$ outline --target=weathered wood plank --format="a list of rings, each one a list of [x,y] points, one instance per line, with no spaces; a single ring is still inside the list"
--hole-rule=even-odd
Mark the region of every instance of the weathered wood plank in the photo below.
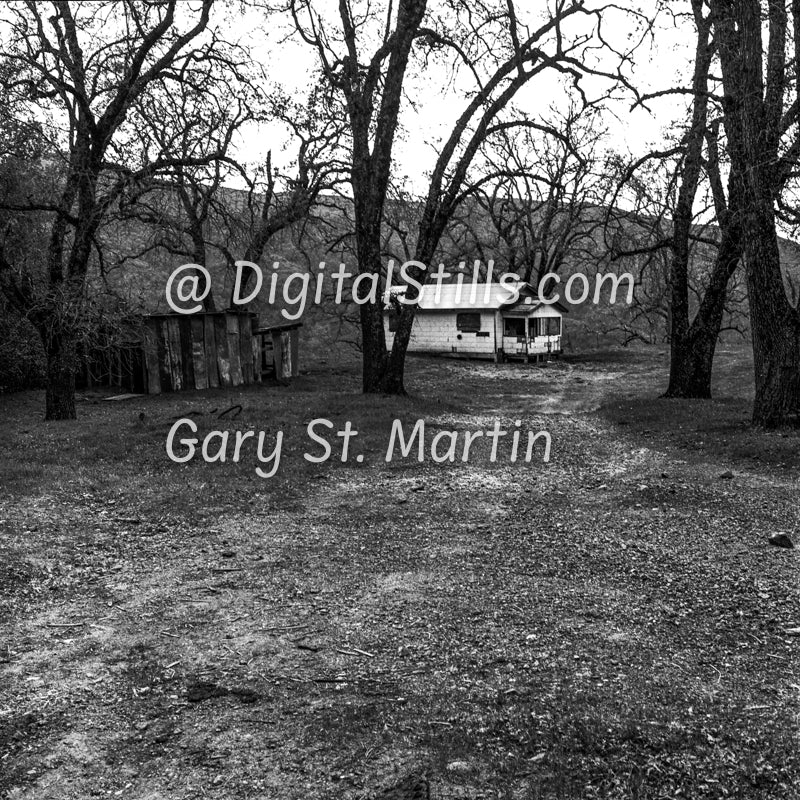
[[[292,361],[292,352],[290,331],[282,331],[280,335],[281,343],[281,360],[280,377],[284,379],[288,379],[292,377],[293,372]]]
[[[143,335],[143,345],[146,380],[146,391],[151,394],[157,394],[161,393],[161,383],[159,371],[159,362],[157,324],[155,320],[148,320],[144,326]]]
[[[193,333],[191,316],[181,316],[178,321],[180,332],[181,354],[183,386],[186,390],[195,388],[194,362],[193,343]]]
[[[282,375],[283,351],[283,342],[281,334],[279,331],[272,331],[271,335],[273,347],[273,352],[274,374],[275,378],[280,379]]]
[[[252,334],[251,338],[253,358],[254,380],[256,382],[262,382],[262,370],[261,341],[260,337]]]
[[[293,378],[299,376],[299,330],[295,328],[290,332],[291,352],[291,374]]]
[[[244,384],[250,384],[254,382],[254,365],[252,355],[252,325],[250,315],[241,315],[239,318],[239,349],[243,380]]]
[[[206,362],[206,368],[208,387],[215,388],[219,386],[219,372],[217,360],[214,316],[208,315],[203,315],[204,337],[204,347]]]
[[[171,317],[166,320],[167,339],[169,344],[169,361],[168,365],[172,383],[172,389],[176,391],[184,389],[183,371],[181,347],[181,336],[179,320],[175,317]]]
[[[226,315],[214,316],[214,328],[216,344],[217,361],[219,376],[219,385],[227,387],[232,385],[231,374],[231,365],[226,326]]]
[[[240,353],[239,319],[236,314],[225,314],[230,364],[230,369],[231,385],[238,386],[243,383],[242,368]]]
[[[219,366],[217,363],[217,338],[214,333],[214,317],[209,314],[203,314],[203,348],[206,358],[206,377],[208,381],[209,388],[215,389],[219,384]]]
[[[205,345],[204,336],[204,323],[202,317],[194,316],[190,318],[191,328],[191,337],[192,357],[194,377],[194,386],[198,389],[204,389],[208,388],[208,381],[206,365]]]
[[[169,392],[175,389],[172,375],[169,332],[166,319],[159,319],[155,321],[157,335],[159,372],[162,391]]]
[[[250,358],[251,348],[249,337],[251,327],[249,317],[243,316],[239,316],[239,350],[243,379],[243,383],[248,384],[253,382],[252,371],[252,359]]]

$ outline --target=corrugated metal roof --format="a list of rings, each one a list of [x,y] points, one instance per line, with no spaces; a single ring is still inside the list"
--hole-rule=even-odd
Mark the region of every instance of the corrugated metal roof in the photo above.
[[[438,287],[434,284],[424,285],[419,296],[418,306],[420,310],[437,310],[441,311],[464,310],[497,310],[523,304],[532,310],[542,305],[538,298],[536,289],[520,279],[517,283],[464,283],[460,286],[456,284],[443,284]],[[391,290],[392,295],[404,294],[407,287],[396,287]],[[560,302],[551,305],[563,311],[567,311]],[[513,294],[514,287],[520,292],[519,297],[515,298]]]
[[[440,286],[433,284],[423,286],[419,296],[418,307],[423,310],[461,310],[498,309],[508,302],[513,296],[512,290],[513,284],[489,283],[466,283],[462,285],[454,284],[444,284]],[[407,287],[400,287],[392,290],[392,295],[405,293]],[[524,282],[518,281],[517,287],[524,286]]]

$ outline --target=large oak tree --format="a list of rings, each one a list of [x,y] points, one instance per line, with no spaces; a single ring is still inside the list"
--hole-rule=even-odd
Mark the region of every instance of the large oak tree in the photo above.
[[[7,33],[2,44],[3,86],[10,107],[20,124],[45,119],[44,130],[50,140],[52,189],[48,196],[34,193],[12,207],[22,225],[26,214],[48,214],[49,228],[43,261],[39,269],[0,250],[0,284],[8,300],[33,322],[42,339],[47,360],[46,419],[68,419],[76,417],[74,393],[80,331],[91,301],[89,274],[92,258],[98,247],[98,230],[127,188],[177,168],[210,163],[222,155],[212,146],[186,157],[144,146],[136,131],[145,124],[140,115],[150,93],[163,94],[176,86],[195,87],[198,103],[209,90],[210,77],[235,81],[235,55],[210,24],[212,0],[189,4],[172,0],[163,3],[137,2],[80,3],[55,0],[51,3],[25,2],[3,7]]]
[[[800,143],[798,128],[800,114],[800,2],[762,2],[758,0],[709,0],[713,32],[719,54],[723,91],[723,118],[732,173],[740,188],[743,253],[749,296],[755,372],[755,397],[752,417],[754,424],[770,428],[782,425],[800,411],[800,313],[791,303],[784,284],[780,257],[776,213],[787,185],[796,175]]]

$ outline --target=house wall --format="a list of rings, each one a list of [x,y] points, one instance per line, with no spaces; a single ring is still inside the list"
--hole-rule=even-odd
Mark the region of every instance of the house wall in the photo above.
[[[503,320],[499,311],[481,310],[481,332],[489,336],[480,336],[475,333],[457,330],[457,313],[464,313],[451,310],[436,310],[418,309],[415,316],[408,351],[413,352],[461,355],[476,358],[495,358],[495,338],[498,346],[509,356],[557,353],[561,350],[561,336],[537,336],[523,344],[514,338],[503,337]],[[519,316],[527,319],[536,318],[563,318],[561,312],[550,306],[542,305],[528,315],[521,307]],[[384,322],[387,345],[392,346],[394,334],[389,331],[388,315],[384,315]],[[506,311],[506,316],[515,317],[514,310]]]
[[[482,335],[472,332],[458,331],[457,326],[457,311],[434,311],[418,310],[415,316],[408,348],[410,352],[451,353],[474,357],[494,358],[495,348],[495,312],[490,310],[481,310],[481,331]],[[395,334],[389,331],[388,314],[384,319],[387,344],[390,348]]]

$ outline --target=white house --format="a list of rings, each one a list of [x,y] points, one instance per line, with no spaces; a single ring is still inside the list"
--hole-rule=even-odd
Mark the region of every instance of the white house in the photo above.
[[[518,284],[497,283],[426,285],[420,291],[408,351],[464,357],[493,359],[499,362],[508,359],[538,360],[561,352],[562,316],[569,310],[558,302],[544,303],[539,300],[536,289],[520,280]],[[391,346],[398,319],[398,298],[405,288],[392,290],[391,301],[387,302],[384,317],[387,344]],[[514,297],[513,288],[518,290],[518,297]]]

